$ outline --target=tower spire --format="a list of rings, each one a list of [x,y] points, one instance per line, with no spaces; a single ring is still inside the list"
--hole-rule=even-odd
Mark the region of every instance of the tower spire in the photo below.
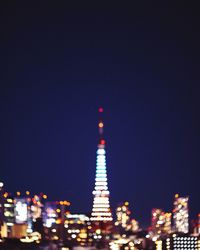
[[[100,141],[99,142],[100,145],[105,145],[105,141],[103,133],[104,132],[104,128],[103,115],[103,109],[101,106],[98,110],[99,114],[99,120],[98,125]]]

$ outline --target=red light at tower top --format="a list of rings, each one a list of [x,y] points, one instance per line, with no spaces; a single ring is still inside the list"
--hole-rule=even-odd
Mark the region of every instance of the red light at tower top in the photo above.
[[[99,113],[103,113],[103,108],[101,107],[98,109]]]
[[[106,143],[104,139],[101,139],[100,142],[101,145],[105,145],[105,143]]]

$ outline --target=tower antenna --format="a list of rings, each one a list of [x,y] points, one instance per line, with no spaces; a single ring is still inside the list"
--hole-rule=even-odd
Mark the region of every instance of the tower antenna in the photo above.
[[[99,144],[103,145],[105,144],[105,140],[103,136],[104,128],[103,115],[103,111],[104,111],[102,107],[101,106],[98,110],[99,116],[99,120],[98,125],[100,140]]]

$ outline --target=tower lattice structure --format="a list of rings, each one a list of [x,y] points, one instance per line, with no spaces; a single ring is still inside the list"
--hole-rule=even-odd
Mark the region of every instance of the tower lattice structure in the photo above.
[[[109,199],[110,195],[108,188],[107,176],[106,161],[106,142],[104,138],[103,133],[104,124],[102,118],[103,109],[99,107],[99,115],[100,117],[98,125],[99,132],[99,136],[100,136],[98,145],[97,150],[96,172],[95,183],[95,187],[93,193],[93,206],[91,216],[91,221],[98,222],[108,222],[113,220],[111,211],[110,207],[110,203]]]

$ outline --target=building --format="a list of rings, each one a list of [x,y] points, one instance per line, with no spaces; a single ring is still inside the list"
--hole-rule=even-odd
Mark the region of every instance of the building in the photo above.
[[[15,204],[14,208],[15,214],[15,223],[18,224],[28,224],[28,207],[27,200],[24,198],[15,198]]]
[[[200,248],[200,242],[198,238],[199,237],[189,236],[188,236],[184,234],[175,234],[171,235],[164,240],[162,241],[159,240],[159,244],[157,244],[157,248],[155,249],[160,250],[160,249],[163,250],[199,250]],[[163,248],[158,248],[161,247]]]
[[[44,207],[43,218],[43,219],[46,235],[48,239],[56,240],[65,238],[66,232],[65,234],[66,230],[64,227],[66,219],[66,217],[69,213],[69,208],[70,202],[68,201],[58,201],[54,202],[46,202]]]
[[[109,202],[110,194],[108,188],[107,178],[106,159],[106,154],[105,145],[106,143],[103,134],[104,123],[103,123],[102,119],[100,119],[98,124],[99,132],[99,137],[100,137],[97,150],[96,174],[95,183],[95,187],[93,193],[93,206],[91,216],[91,221],[96,222],[110,222],[113,220],[110,207],[110,200]],[[99,110],[99,114],[102,115],[103,110],[101,107]]]
[[[175,195],[174,206],[173,214],[174,226],[174,232],[187,233],[189,232],[189,219],[188,202],[189,198],[187,197],[179,197],[179,195],[177,194]]]
[[[15,203],[14,199],[11,195],[6,192],[5,194],[4,192],[4,221],[6,225],[7,232],[7,236],[10,237],[11,237],[12,228],[15,222]]]
[[[166,213],[161,209],[157,208],[153,208],[155,209],[152,209],[151,229],[150,232],[151,230],[152,237],[156,237],[159,238],[159,236],[172,233],[171,232],[171,213]]]
[[[124,228],[125,229],[127,228],[130,223],[130,215],[131,213],[128,206],[130,204],[127,202],[125,202],[121,204],[116,208],[116,220],[115,224],[116,226],[120,226]]]
[[[163,229],[163,233],[166,234],[170,234],[172,231],[172,213],[167,212],[166,214],[165,212],[165,221]]]
[[[91,228],[91,223],[89,217],[83,214],[67,214],[64,226],[67,231],[66,230],[67,239],[68,241],[72,241],[74,245],[84,246],[89,245],[92,241],[92,237],[89,237],[89,232]]]
[[[193,231],[193,235],[198,236],[200,236],[200,214],[198,214],[197,219],[192,221]]]
[[[3,213],[4,207],[4,198],[3,193],[4,195],[3,186],[4,186],[3,182],[0,182],[0,228],[3,224],[4,220],[4,211]]]
[[[161,210],[163,209],[155,208],[153,209],[152,209],[151,226],[151,231],[153,235],[153,236],[157,236],[161,235],[162,229],[163,226],[165,221],[164,218],[164,212]]]
[[[121,233],[124,233],[125,231],[136,232],[139,230],[139,223],[135,219],[131,218],[131,212],[129,208],[129,202],[126,201],[126,202],[121,203],[116,209],[116,217],[115,226],[116,226],[118,230],[117,231]]]

